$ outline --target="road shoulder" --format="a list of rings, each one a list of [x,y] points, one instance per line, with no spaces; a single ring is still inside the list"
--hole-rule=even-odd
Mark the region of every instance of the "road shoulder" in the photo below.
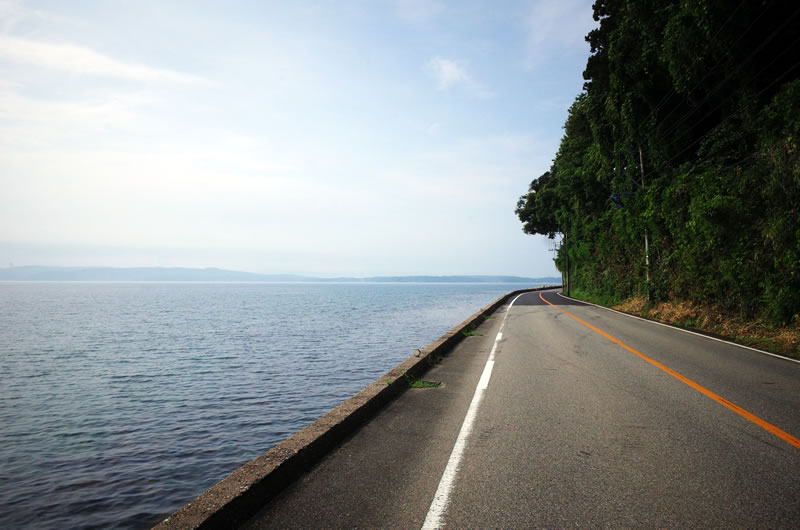
[[[443,382],[439,388],[410,388],[382,410],[359,430],[252,518],[245,527],[252,529],[283,527],[386,527],[421,527],[466,412],[499,328],[505,305],[495,313],[498,317],[485,320],[475,331],[478,335],[466,337],[445,357],[425,374],[424,379]]]

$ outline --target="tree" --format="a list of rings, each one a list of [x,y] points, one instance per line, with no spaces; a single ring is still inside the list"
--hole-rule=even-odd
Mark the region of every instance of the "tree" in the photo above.
[[[585,87],[570,108],[563,137],[550,170],[532,182],[515,209],[527,234],[562,235],[571,243],[561,248],[555,262],[563,266],[568,251],[571,283],[585,292],[620,297],[648,293],[652,300],[672,298],[692,299],[724,307],[747,316],[761,315],[776,322],[791,322],[800,312],[800,79],[796,31],[800,10],[796,3],[768,0],[730,3],[723,0],[596,0],[593,15],[600,25],[586,36],[592,50],[584,73]],[[643,233],[650,237],[650,282],[645,281]],[[625,197],[624,208],[613,207],[612,194]],[[644,154],[645,188],[639,168],[639,148]]]
[[[520,197],[515,212],[523,224],[523,231],[528,234],[543,234],[552,240],[559,231],[555,215],[555,208],[557,204],[554,187],[554,180],[552,174],[548,171],[532,181],[527,194]]]

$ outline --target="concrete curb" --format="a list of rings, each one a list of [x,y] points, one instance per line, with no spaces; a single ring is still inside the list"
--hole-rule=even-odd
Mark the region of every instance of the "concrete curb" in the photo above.
[[[404,373],[416,378],[425,373],[435,362],[435,357],[448,353],[464,336],[462,332],[477,327],[484,317],[496,311],[511,297],[522,293],[550,289],[558,285],[511,291],[480,310],[415,355],[411,356],[355,395],[288,439],[247,463],[155,526],[157,530],[186,529],[235,528],[246,521],[347,437],[352,434],[375,413],[408,387]]]

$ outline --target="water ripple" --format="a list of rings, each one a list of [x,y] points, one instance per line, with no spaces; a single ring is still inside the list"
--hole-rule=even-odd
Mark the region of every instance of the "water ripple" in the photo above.
[[[153,524],[251,459],[310,423],[478,309],[510,289],[502,285],[315,284],[7,283],[0,284],[0,487],[0,528],[134,528]]]

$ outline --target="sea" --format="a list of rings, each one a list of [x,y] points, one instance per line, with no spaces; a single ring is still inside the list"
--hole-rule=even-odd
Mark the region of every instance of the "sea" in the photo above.
[[[531,284],[339,283],[0,282],[0,528],[149,528],[254,457],[308,425],[481,308],[511,290],[536,286]]]

